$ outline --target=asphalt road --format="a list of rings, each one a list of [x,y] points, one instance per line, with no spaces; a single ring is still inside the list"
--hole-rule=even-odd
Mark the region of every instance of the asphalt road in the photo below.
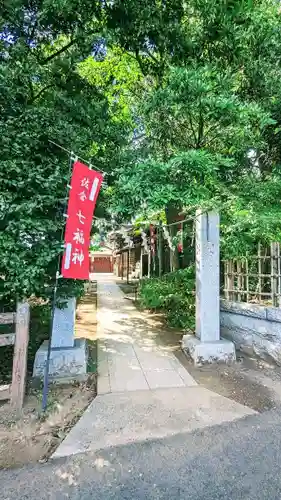
[[[242,420],[189,433],[152,441],[128,444],[93,453],[85,453],[74,457],[16,470],[4,471],[0,472],[1,500],[61,500],[66,498],[73,500],[120,500],[149,499],[220,500],[281,500],[281,410],[271,410],[260,415],[250,416]]]

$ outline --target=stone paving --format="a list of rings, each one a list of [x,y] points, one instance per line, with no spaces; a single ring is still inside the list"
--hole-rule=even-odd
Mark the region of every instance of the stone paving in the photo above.
[[[187,387],[197,385],[194,379],[181,364],[170,349],[161,345],[157,341],[160,329],[150,325],[145,316],[139,312],[131,301],[126,300],[123,293],[115,282],[116,278],[112,275],[95,275],[93,279],[97,280],[98,310],[97,316],[98,326],[98,394],[177,387]]]
[[[161,329],[151,317],[138,311],[131,301],[127,300],[112,275],[96,275],[98,300],[97,309],[98,361],[98,395],[91,404],[55,452],[52,458],[60,458],[90,452],[96,452],[117,446],[123,446],[131,443],[152,442],[156,439],[166,439],[171,436],[233,421],[255,414],[251,409],[199,386],[175,356],[171,347],[161,344]]]

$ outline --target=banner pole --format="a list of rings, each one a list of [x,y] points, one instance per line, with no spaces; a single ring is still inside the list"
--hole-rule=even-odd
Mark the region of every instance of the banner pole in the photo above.
[[[60,275],[60,267],[61,263],[62,253],[60,252],[58,256],[57,266],[55,279],[55,283],[53,292],[52,305],[51,319],[49,333],[49,339],[47,355],[44,372],[43,392],[42,397],[42,411],[45,412],[47,408],[48,401],[49,383],[49,372],[51,351],[52,337],[55,310],[57,298],[57,294],[58,282]],[[74,154],[70,152],[69,163],[68,177],[67,186],[70,179],[73,162],[75,159]],[[67,192],[63,209],[63,217],[65,213],[67,208],[68,195],[68,192]],[[61,235],[61,247],[63,244],[63,240],[65,227],[65,223],[62,228]]]

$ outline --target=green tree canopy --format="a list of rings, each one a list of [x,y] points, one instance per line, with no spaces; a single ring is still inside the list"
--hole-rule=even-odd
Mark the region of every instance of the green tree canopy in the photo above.
[[[97,211],[99,215],[114,214],[116,220],[166,210],[172,203],[180,210],[195,210],[197,206],[216,207],[222,212],[225,240],[229,248],[246,230],[251,242],[278,238],[280,168],[281,92],[281,73],[280,7],[270,0],[193,0],[189,2],[174,0],[146,0],[140,4],[137,0],[118,0],[111,2],[82,0],[3,0],[0,16],[0,112],[1,152],[0,179],[1,183],[0,208],[1,296],[9,300],[35,294],[48,297],[60,248],[63,206],[69,169],[67,156],[48,140],[54,141],[86,158],[95,166],[107,172],[108,189],[103,191]],[[76,284],[68,283],[66,293],[74,293]]]
[[[54,279],[58,254],[62,252],[61,239],[64,221],[63,214],[67,183],[69,179],[69,160],[66,154],[48,141],[51,140],[88,159],[101,170],[110,168],[110,161],[125,139],[124,124],[116,122],[110,111],[108,99],[99,86],[88,82],[79,74],[78,66],[100,43],[102,20],[103,15],[100,8],[100,2],[88,1],[37,1],[16,0],[5,4],[0,16],[1,29],[0,52],[0,121],[1,151],[0,180],[1,184],[0,209],[1,298],[7,302],[34,294],[48,298],[51,291],[50,286]],[[81,288],[81,284],[63,280],[61,293],[77,293]],[[94,143],[99,143],[99,155],[95,156],[91,151]],[[98,210],[103,212],[102,203]]]

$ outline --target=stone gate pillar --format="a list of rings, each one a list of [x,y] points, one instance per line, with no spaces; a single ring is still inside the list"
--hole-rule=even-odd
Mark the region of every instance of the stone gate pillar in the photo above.
[[[196,335],[202,342],[212,341],[216,341],[220,339],[220,274],[219,225],[219,214],[212,212],[201,214],[197,212],[196,227]]]
[[[228,362],[236,359],[234,344],[231,342],[220,338],[220,253],[219,214],[215,212],[201,213],[199,210],[196,214],[196,336],[190,335],[184,335],[182,343],[183,350],[187,351],[193,359],[196,364],[211,362],[221,361]]]

